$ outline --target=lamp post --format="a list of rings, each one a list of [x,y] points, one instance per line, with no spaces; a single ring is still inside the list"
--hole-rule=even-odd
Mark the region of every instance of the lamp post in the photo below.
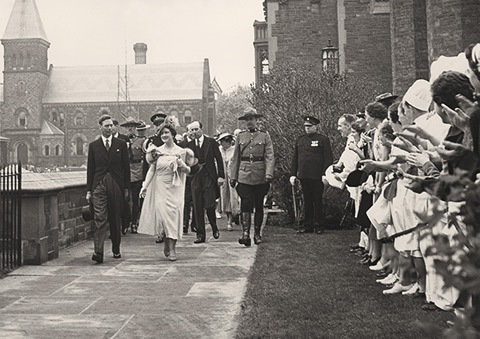
[[[333,46],[330,39],[328,41],[328,45],[324,48],[322,50],[322,66],[324,71],[327,72],[334,72],[336,75],[339,71],[339,55],[338,48]]]

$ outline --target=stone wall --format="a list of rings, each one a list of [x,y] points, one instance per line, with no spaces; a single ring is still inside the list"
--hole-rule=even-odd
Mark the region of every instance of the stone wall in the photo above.
[[[81,216],[81,207],[87,204],[85,197],[86,189],[86,171],[76,172],[44,173],[22,173],[22,226],[23,264],[41,264],[47,261],[58,257],[59,249],[70,246],[76,242],[88,239],[93,236],[93,222],[84,222]]]

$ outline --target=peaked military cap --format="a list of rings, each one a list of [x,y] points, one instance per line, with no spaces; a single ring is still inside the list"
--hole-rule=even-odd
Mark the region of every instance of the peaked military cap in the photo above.
[[[164,113],[154,113],[156,114],[152,115],[150,119],[152,123],[155,123],[156,121],[163,120],[161,121],[165,120],[165,119],[167,115]]]
[[[126,127],[131,126],[135,126],[135,127],[139,125],[139,123],[132,117],[127,117],[125,122],[124,122],[119,126]]]
[[[143,120],[139,120],[137,125],[136,130],[144,130],[150,127],[150,125],[146,125],[144,121]]]
[[[251,107],[247,107],[243,112],[245,114],[237,119],[240,120],[246,120],[251,117],[258,118],[264,117],[263,116],[263,115],[258,113],[255,109]]]
[[[316,125],[320,123],[320,122],[316,117],[310,116],[306,116],[302,119],[304,119],[304,125]]]
[[[383,93],[377,96],[376,95],[375,101],[382,103],[389,102],[393,102],[398,96],[388,92],[387,93]]]

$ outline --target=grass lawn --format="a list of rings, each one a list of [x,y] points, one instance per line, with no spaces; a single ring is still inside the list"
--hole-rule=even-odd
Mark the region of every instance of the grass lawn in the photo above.
[[[453,320],[453,313],[424,311],[420,308],[423,301],[400,295],[386,296],[382,294],[383,286],[375,282],[376,274],[358,263],[359,257],[349,253],[349,244],[358,242],[358,231],[350,229],[336,230],[328,230],[322,235],[313,234],[297,235],[294,229],[277,226],[267,226],[264,235],[264,243],[259,246],[255,263],[250,274],[239,325],[237,331],[237,338],[424,338],[429,337],[417,326],[417,322],[433,324],[437,329],[446,328],[446,320]]]

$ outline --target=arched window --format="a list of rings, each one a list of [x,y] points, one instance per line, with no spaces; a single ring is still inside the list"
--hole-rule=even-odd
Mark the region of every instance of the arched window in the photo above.
[[[65,114],[62,112],[60,112],[59,115],[59,124],[60,126],[64,126],[65,124]]]
[[[78,126],[84,125],[84,118],[83,113],[79,112],[77,112],[75,118],[74,123],[77,127]]]
[[[18,111],[17,109],[17,114],[18,118],[17,125],[20,127],[26,128],[27,126],[28,121],[27,116],[27,111],[24,109],[19,109]]]
[[[184,116],[184,123],[186,124],[190,124],[192,121],[192,111],[187,109],[186,111],[185,109]]]
[[[23,164],[27,164],[28,162],[28,148],[26,144],[24,143],[20,143],[17,148],[17,161],[21,162]]]
[[[76,155],[84,155],[83,152],[83,147],[84,143],[82,139],[81,138],[77,138],[76,141]]]
[[[55,123],[57,123],[58,119],[57,113],[56,111],[52,111],[51,114],[51,121]]]
[[[45,156],[49,156],[50,154],[50,149],[49,145],[44,145],[44,154]]]
[[[62,155],[61,152],[61,147],[60,145],[56,145],[55,148],[55,155],[58,156]]]

